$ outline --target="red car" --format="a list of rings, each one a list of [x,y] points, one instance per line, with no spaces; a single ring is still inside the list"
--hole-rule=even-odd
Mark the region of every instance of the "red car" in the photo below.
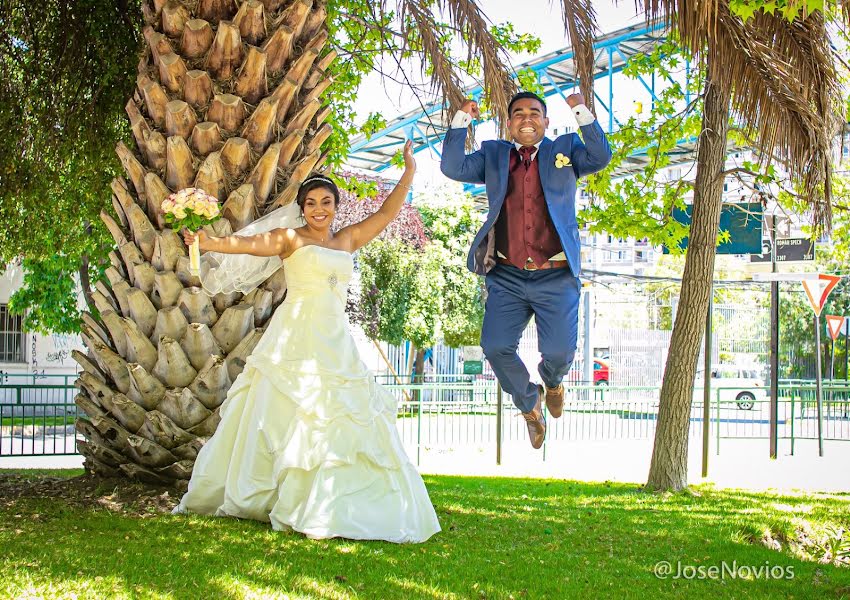
[[[605,386],[609,385],[610,377],[609,363],[605,359],[594,358],[593,363],[593,384],[599,386]],[[568,374],[566,380],[574,385],[582,385],[583,372],[574,364]]]
[[[610,377],[609,374],[609,366],[608,362],[601,359],[596,359],[595,357],[593,367],[593,377],[594,385],[603,386],[608,386]]]

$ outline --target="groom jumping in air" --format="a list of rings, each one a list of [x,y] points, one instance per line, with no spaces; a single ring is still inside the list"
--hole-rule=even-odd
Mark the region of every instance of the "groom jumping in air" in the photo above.
[[[573,362],[577,344],[578,312],[580,297],[580,246],[575,204],[577,178],[602,170],[611,160],[611,151],[605,135],[580,93],[566,97],[581,129],[583,142],[575,132],[557,137],[554,141],[544,137],[549,123],[544,100],[529,91],[515,94],[508,105],[508,127],[513,141],[484,141],[478,151],[466,156],[464,148],[469,123],[480,115],[476,102],[467,99],[453,119],[443,143],[441,170],[448,177],[458,181],[485,185],[490,209],[485,222],[475,237],[468,258],[468,269],[486,277],[487,296],[481,340],[482,348],[500,382],[524,416],[533,448],[538,449],[544,442],[546,425],[542,409],[543,400],[554,419],[562,415],[564,399],[562,380]],[[529,374],[517,353],[518,341],[533,314],[536,322],[541,361],[537,369],[545,386],[532,385]]]

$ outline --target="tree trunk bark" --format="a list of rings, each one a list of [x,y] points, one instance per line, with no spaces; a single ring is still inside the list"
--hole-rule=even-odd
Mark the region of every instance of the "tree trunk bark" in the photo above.
[[[712,285],[716,247],[723,193],[723,172],[725,164],[729,114],[729,94],[709,79],[707,83],[703,112],[703,123],[699,142],[692,219],[680,298],[662,385],[654,446],[646,489],[654,490],[681,490],[687,486],[688,437],[696,364],[703,336]]]
[[[423,349],[415,348],[414,371],[415,375],[413,379],[413,385],[422,385],[424,382],[424,358],[425,350]],[[415,389],[413,393],[413,399],[417,406],[422,394],[422,389]]]

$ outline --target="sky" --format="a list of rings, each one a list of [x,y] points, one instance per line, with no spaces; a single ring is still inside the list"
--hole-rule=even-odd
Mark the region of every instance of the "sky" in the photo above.
[[[540,0],[525,0],[533,9],[522,11],[517,10],[518,2],[514,0],[479,0],[482,10],[493,24],[511,22],[518,33],[532,33],[541,39],[540,50],[533,55],[527,53],[510,55],[513,67],[531,59],[565,47],[569,45],[564,29],[560,1]],[[379,106],[389,113],[391,108],[395,109],[395,114],[403,113],[418,105],[414,96],[402,86],[374,74],[363,83],[355,108],[359,115],[365,115]],[[595,5],[600,33],[604,33],[642,22],[642,18],[636,17],[633,3],[620,1],[618,6],[607,0],[596,0]],[[409,76],[419,75],[418,69],[410,69]],[[384,68],[391,70],[392,61],[387,61]]]
[[[532,59],[569,46],[564,29],[560,0],[527,0],[523,3],[504,0],[480,0],[480,7],[493,24],[512,23],[517,33],[532,33],[541,39],[540,49],[534,54],[510,54],[510,60],[514,67]],[[379,111],[389,120],[396,116],[419,106],[417,99],[409,89],[375,73],[362,83],[354,108],[360,118],[364,119],[370,112]],[[600,34],[643,22],[643,17],[636,14],[633,3],[621,1],[617,4],[609,0],[598,0],[594,2]],[[418,169],[414,190],[448,184],[447,180],[439,171],[439,158],[428,151],[423,151],[416,154]],[[553,137],[555,127],[575,126],[572,115],[561,98],[553,97],[548,98],[550,122],[549,137]],[[476,138],[479,142],[496,137],[495,127],[484,125],[476,130]],[[406,68],[406,76],[420,80],[418,67]],[[396,169],[388,169],[381,174],[395,180],[401,173]],[[393,61],[386,60],[383,69],[392,71]],[[435,95],[421,98],[426,103],[436,100]],[[531,7],[527,10],[516,10],[519,5]],[[615,114],[623,111],[622,104],[620,110],[615,109]]]

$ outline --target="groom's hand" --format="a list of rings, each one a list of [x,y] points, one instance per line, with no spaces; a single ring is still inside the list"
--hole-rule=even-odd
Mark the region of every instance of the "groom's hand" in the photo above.
[[[575,93],[568,96],[566,100],[570,108],[574,108],[579,105],[586,104],[583,95],[580,93]]]
[[[477,119],[480,117],[479,108],[477,104],[474,100],[468,99],[461,105],[459,110],[464,112],[470,115],[473,119]]]

